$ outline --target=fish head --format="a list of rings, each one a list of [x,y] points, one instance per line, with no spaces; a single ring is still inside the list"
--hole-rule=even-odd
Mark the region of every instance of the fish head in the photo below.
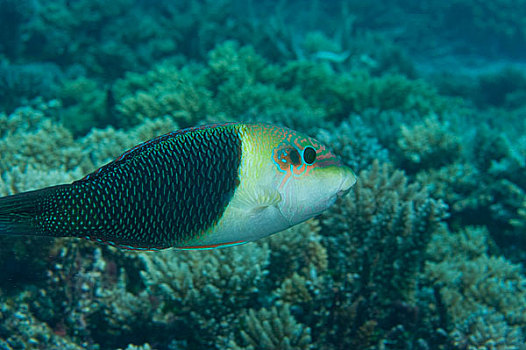
[[[278,206],[281,213],[291,226],[306,220],[323,212],[333,204],[337,198],[346,194],[356,182],[356,177],[351,169],[343,164],[339,158],[323,144],[315,139],[292,130],[286,130],[286,136],[280,140],[272,150],[271,160],[274,166],[275,185],[282,199]]]
[[[274,198],[273,202],[282,218],[276,218],[276,222],[286,222],[288,227],[295,225],[319,214],[331,206],[337,198],[346,194],[356,182],[356,177],[353,171],[340,160],[327,146],[315,139],[299,132],[286,128],[269,125],[263,125],[264,130],[258,133],[260,138],[256,147],[261,158],[260,165],[255,175],[258,179],[257,183],[261,188],[256,192],[266,193],[265,197]],[[269,192],[276,195],[268,195]]]

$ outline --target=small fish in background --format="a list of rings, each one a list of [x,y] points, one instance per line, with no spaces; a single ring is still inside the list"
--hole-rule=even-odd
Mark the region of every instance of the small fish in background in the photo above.
[[[354,173],[323,145],[314,139],[292,130],[267,124],[230,123],[184,129],[163,135],[132,148],[113,161],[72,184],[60,185],[0,198],[0,234],[66,237],[81,237],[128,249],[156,250],[174,247],[180,249],[205,249],[237,245],[256,240],[288,228],[321,213],[334,203],[336,198],[347,193],[357,180]]]

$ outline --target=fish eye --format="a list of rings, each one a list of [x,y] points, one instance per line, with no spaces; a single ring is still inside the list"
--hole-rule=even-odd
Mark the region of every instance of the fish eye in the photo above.
[[[295,148],[291,148],[288,153],[289,153],[289,157],[292,164],[296,165],[300,164],[300,157],[299,153]]]
[[[309,146],[305,148],[303,152],[303,158],[304,162],[308,165],[310,165],[314,163],[316,159],[316,150],[312,147]]]

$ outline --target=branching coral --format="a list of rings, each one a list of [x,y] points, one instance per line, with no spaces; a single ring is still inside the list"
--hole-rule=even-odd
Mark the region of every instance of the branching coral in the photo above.
[[[18,109],[8,116],[0,113],[0,151],[2,158],[0,165],[0,194],[5,195],[52,185],[70,182],[83,176],[115,158],[124,151],[142,142],[165,133],[178,129],[178,125],[169,118],[161,118],[153,120],[148,120],[127,132],[120,131],[110,128],[103,130],[94,130],[88,135],[82,139],[74,140],[70,131],[52,119],[58,106],[55,100],[47,104],[43,104],[38,108],[26,107]]]
[[[404,169],[416,170],[420,171],[424,169],[435,168],[455,162],[460,156],[461,150],[461,144],[458,136],[451,132],[447,123],[439,121],[435,114],[428,117],[422,122],[411,126],[401,125],[401,134],[398,140],[398,145],[401,153],[402,165]]]
[[[526,242],[521,232],[522,223],[521,210],[526,199],[526,165],[524,156],[526,147],[523,139],[517,139],[512,143],[504,133],[490,131],[487,126],[481,126],[472,140],[467,134],[462,136],[463,146],[467,152],[459,154],[455,152],[448,157],[456,161],[451,164],[445,164],[446,159],[442,160],[443,165],[432,168],[417,169],[416,179],[428,187],[432,195],[443,200],[449,205],[452,214],[450,220],[454,227],[465,224],[487,226],[497,243],[505,248],[509,246],[524,247]],[[455,146],[456,143],[445,143],[445,145]]]
[[[126,131],[121,130],[117,130],[111,127],[104,129],[94,129],[87,135],[81,139],[77,140],[74,150],[76,150],[81,156],[80,166],[84,173],[88,173],[105,164],[113,160],[125,151],[143,142],[166,133],[179,129],[178,124],[168,117],[146,120],[142,123]]]
[[[348,120],[337,126],[332,126],[328,125],[323,128],[318,130],[317,139],[330,146],[342,159],[342,160],[356,172],[366,169],[372,164],[375,159],[378,160],[383,163],[389,162],[388,151],[380,145],[378,141],[374,136],[372,129],[365,124],[362,119],[356,116],[351,116]]]
[[[305,110],[309,107],[297,90],[284,89],[277,87],[277,80],[280,73],[280,68],[271,64],[261,56],[256,53],[253,47],[249,46],[241,47],[233,41],[227,41],[210,52],[208,63],[209,71],[208,75],[209,87],[219,104],[219,109],[225,113],[231,118],[236,118],[241,115],[249,113],[257,114],[266,112],[270,114],[275,110],[286,109]]]
[[[72,167],[68,162],[67,157],[63,157],[64,149],[73,145],[73,139],[70,133],[60,125],[50,119],[49,115],[54,113],[59,106],[54,102],[48,104],[44,104],[39,108],[25,107],[19,108],[8,116],[0,115],[0,124],[2,128],[0,132],[0,152],[2,155],[2,161],[0,164],[0,172],[4,172],[16,165],[41,165],[46,167],[55,168],[62,166]]]
[[[420,269],[423,261],[422,251],[424,251],[433,231],[445,216],[445,208],[441,202],[429,198],[427,191],[416,184],[408,184],[407,179],[401,171],[393,171],[386,165],[380,166],[376,161],[370,169],[361,172],[353,191],[328,213],[322,224],[327,227],[327,241],[330,245],[329,254],[332,267],[343,271],[358,273],[362,288],[366,290],[371,288],[381,295],[379,299],[387,303],[410,298],[414,290],[416,274]]]
[[[119,125],[126,126],[133,125],[144,119],[169,115],[183,126],[195,125],[199,121],[211,116],[217,120],[256,119],[259,114],[270,115],[293,111],[298,113],[321,115],[319,111],[312,111],[298,89],[281,88],[277,86],[280,68],[272,65],[249,46],[241,47],[235,42],[227,41],[210,52],[206,66],[189,64],[179,69],[176,63],[163,63],[145,74],[129,73],[126,77],[115,84],[114,91],[118,121]]]
[[[117,82],[114,88],[114,93],[116,100],[117,120],[119,125],[123,126],[136,125],[140,120],[169,116],[184,126],[194,125],[198,119],[203,119],[207,114],[214,113],[214,107],[210,98],[211,93],[206,88],[205,79],[202,66],[190,66],[180,69],[173,65],[162,64],[145,74],[130,73],[123,79]]]
[[[153,317],[159,322],[169,324],[176,336],[196,342],[202,346],[211,347],[215,338],[225,333],[229,328],[223,327],[234,320],[238,311],[254,303],[258,298],[259,289],[263,287],[263,270],[268,263],[269,250],[266,245],[258,246],[254,244],[230,249],[199,252],[176,252],[172,251],[140,255],[146,269],[141,274],[150,296],[157,299],[159,304]]]
[[[151,346],[147,343],[144,344],[139,346],[138,346],[131,344],[130,344],[123,350],[152,350]],[[121,350],[123,349],[119,349],[117,350]]]
[[[418,321],[414,310],[415,297],[418,276],[423,267],[424,252],[433,232],[437,229],[440,222],[445,216],[445,208],[443,203],[430,198],[426,190],[415,183],[410,185],[402,172],[393,170],[387,165],[380,166],[376,161],[370,169],[361,172],[353,191],[324,216],[322,232],[329,251],[329,268],[333,273],[336,284],[335,306],[329,327],[332,331],[324,336],[340,346],[364,347],[373,345],[369,342],[387,335],[387,331],[399,324],[405,329],[414,328]],[[389,317],[390,313],[404,313],[407,317],[403,320]]]
[[[270,264],[269,269],[273,276],[278,276],[280,280],[285,277],[289,277],[294,273],[299,273],[304,276],[308,276],[314,273],[323,273],[327,268],[327,253],[326,249],[321,243],[321,236],[319,235],[321,228],[318,220],[312,219],[302,224],[295,226],[284,231],[267,239],[270,250]],[[311,272],[313,268],[316,272]]]
[[[457,233],[443,232],[435,236],[428,250],[431,258],[426,267],[426,275],[439,289],[442,301],[446,306],[454,336],[458,342],[475,346],[487,346],[483,349],[517,347],[525,341],[520,329],[526,326],[526,279],[521,273],[522,267],[511,263],[504,258],[488,255],[489,234],[485,228],[469,227]]]
[[[295,320],[290,311],[290,305],[285,303],[268,309],[262,309],[257,311],[250,309],[240,316],[240,325],[239,340],[230,342],[226,349],[238,350],[281,349],[285,350],[300,349],[312,349],[310,333],[310,329],[306,326],[299,323]]]
[[[416,175],[416,179],[422,184],[427,187],[434,198],[439,198],[446,202],[450,210],[452,222],[456,222],[461,218],[467,218],[465,214],[489,204],[491,200],[491,196],[485,193],[486,187],[480,186],[482,177],[483,176],[476,167],[468,163],[460,163],[456,163],[427,171],[421,171]]]
[[[337,73],[329,68],[320,71],[321,67],[311,62],[301,62],[283,72],[283,77],[297,85],[303,90],[304,88],[313,87],[312,94],[306,90],[305,94],[313,106],[325,109],[330,117],[341,120],[352,114],[360,114],[366,110],[372,108],[382,111],[387,110],[395,110],[401,112],[415,111],[422,116],[432,113],[443,113],[451,107],[447,105],[446,100],[439,96],[436,91],[424,82],[418,80],[414,81],[400,75],[388,75],[380,77],[371,77],[367,71],[354,71],[344,74]],[[317,74],[316,79],[308,82],[306,78],[310,78],[313,74]]]
[[[524,347],[524,337],[521,333],[520,329],[516,327],[510,327],[505,321],[502,315],[483,309],[480,311],[476,312],[471,315],[462,323],[458,325],[458,329],[452,332],[453,343],[457,348],[461,348],[483,350],[502,350],[515,349],[522,350]]]
[[[72,135],[63,127],[49,118],[49,114],[53,115],[58,107],[55,103],[43,104],[39,109],[28,107],[18,109],[9,116],[0,115],[0,152],[2,156],[2,162],[0,162],[0,193],[5,195],[55,184],[59,181],[70,181],[81,174],[74,169],[78,164],[78,156],[72,156],[66,149],[74,145]]]
[[[55,334],[51,328],[45,323],[38,320],[31,314],[28,303],[33,297],[28,291],[19,295],[13,299],[2,296],[0,306],[0,321],[2,325],[0,332],[0,347],[5,350],[26,349],[75,350],[86,348],[75,343],[70,339]]]
[[[62,124],[76,135],[81,135],[85,134],[92,128],[96,127],[98,128],[105,127],[107,123],[112,121],[108,92],[97,82],[84,77],[65,81],[60,90],[59,95],[63,105],[63,110],[61,114],[61,120]]]
[[[183,127],[218,121],[251,120],[271,122],[307,132],[332,147],[360,176],[352,192],[322,216],[256,243],[218,251],[145,253],[127,252],[79,240],[2,237],[0,259],[2,263],[0,349],[45,348],[210,349],[390,349],[513,348],[524,342],[525,287],[523,267],[489,253],[502,252],[505,240],[519,256],[526,219],[525,145],[520,127],[507,135],[479,127],[481,117],[494,124],[502,123],[501,115],[512,125],[524,124],[521,112],[525,83],[520,71],[507,71],[479,78],[474,94],[462,93],[480,106],[506,107],[510,110],[473,112],[469,104],[440,96],[428,82],[419,79],[402,46],[384,45],[391,40],[374,32],[362,33],[367,27],[400,22],[394,18],[406,8],[414,9],[417,29],[427,20],[423,7],[438,8],[441,13],[431,27],[456,15],[435,1],[414,5],[402,0],[382,7],[350,2],[339,4],[312,2],[310,17],[301,11],[288,14],[301,31],[285,22],[287,8],[301,9],[301,4],[232,1],[155,1],[51,0],[44,2],[0,0],[0,27],[15,23],[0,34],[0,65],[0,103],[7,114],[0,115],[0,196],[71,181],[118,157],[125,150],[155,136]],[[489,37],[519,37],[519,16],[503,11],[486,23],[470,22],[465,26],[490,33]],[[454,8],[468,14],[489,11],[493,5],[454,1]],[[334,16],[312,16],[337,10],[342,19],[319,31],[313,23],[334,22]],[[485,228],[461,228],[471,222],[486,225],[499,245],[494,244]],[[271,6],[276,13],[270,20],[254,13]],[[456,233],[447,233],[445,201],[452,213],[447,223]],[[59,99],[45,104],[32,99],[39,96]],[[490,27],[508,19],[504,32]],[[256,11],[244,18],[233,8]],[[385,164],[389,161],[408,172],[409,176]],[[21,289],[4,287],[14,279]],[[32,60],[51,64],[26,64]],[[13,19],[4,15],[14,9]],[[466,120],[466,130],[458,127]]]

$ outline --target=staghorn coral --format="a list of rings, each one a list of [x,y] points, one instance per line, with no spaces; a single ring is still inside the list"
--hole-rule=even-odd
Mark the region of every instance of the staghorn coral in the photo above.
[[[4,115],[0,115],[0,124],[2,127],[0,137],[0,151],[2,154],[2,161],[0,164],[0,172],[6,171],[15,165],[40,164],[51,167],[61,165],[57,163],[63,148],[72,145],[73,139],[66,129],[46,118],[46,113],[53,113],[53,109],[60,107],[55,103],[50,103],[38,109],[30,107],[25,107],[19,108],[8,116]]]
[[[496,242],[505,249],[519,247],[523,248],[526,242],[521,232],[521,210],[526,197],[526,184],[524,180],[526,173],[524,138],[517,139],[512,143],[507,135],[501,132],[490,131],[487,125],[481,125],[472,138],[464,134],[460,140],[465,145],[464,152],[457,156],[451,156],[454,163],[421,170],[416,173],[416,179],[428,188],[432,195],[445,201],[450,208],[451,212],[450,222],[455,229],[463,225],[482,225],[487,226]],[[520,253],[514,252],[515,259],[520,259]]]
[[[462,323],[458,325],[458,329],[452,332],[453,343],[457,348],[461,348],[483,350],[507,350],[511,349],[524,350],[524,345],[523,336],[517,327],[509,327],[500,314],[483,309],[471,315]]]
[[[279,234],[271,236],[264,241],[268,242],[270,253],[270,261],[269,272],[280,280],[285,277],[289,277],[294,273],[299,273],[303,276],[308,276],[314,273],[322,273],[328,268],[327,253],[326,248],[322,245],[320,233],[321,228],[319,220],[312,219],[306,222],[288,229]],[[311,272],[313,268],[316,272]]]
[[[436,285],[441,297],[441,302],[445,305],[450,323],[451,333],[456,341],[465,345],[480,346],[484,349],[517,347],[524,342],[524,335],[521,331],[526,324],[526,306],[524,302],[526,295],[526,279],[522,274],[522,266],[511,263],[504,258],[489,255],[488,246],[492,246],[487,229],[483,227],[468,227],[460,232],[452,233],[445,231],[433,237],[428,249],[431,259],[426,265],[426,277]]]
[[[0,196],[5,196],[55,185],[63,183],[69,183],[80,178],[85,175],[79,168],[68,172],[65,167],[59,167],[54,170],[49,170],[45,167],[39,166],[35,166],[31,164],[27,164],[26,166],[14,166],[8,171],[6,171],[0,175]]]
[[[0,311],[0,321],[1,325],[0,336],[0,347],[5,350],[26,349],[75,350],[85,349],[85,346],[77,344],[69,338],[60,336],[54,333],[52,329],[45,323],[39,320],[31,313],[29,304],[34,296],[31,292],[24,292],[12,298],[1,296]]]
[[[146,120],[142,123],[126,131],[108,127],[104,129],[93,129],[89,134],[82,138],[77,140],[77,145],[71,150],[79,153],[82,158],[79,165],[85,174],[111,161],[128,149],[150,139],[175,130],[179,129],[179,125],[169,117],[164,117],[151,120]]]
[[[320,108],[326,111],[327,116],[335,120],[342,120],[353,114],[360,114],[369,109],[375,109],[381,111],[393,110],[403,113],[417,113],[420,117],[432,113],[443,114],[452,109],[455,104],[442,97],[430,86],[422,80],[411,80],[401,75],[387,75],[379,77],[372,77],[366,70],[354,70],[342,73],[336,71],[326,64],[321,64],[311,61],[290,62],[283,70],[279,79],[279,87],[300,89],[312,108]]]
[[[364,123],[360,117],[356,116],[350,116],[348,120],[343,122],[337,126],[326,126],[322,129],[319,129],[316,138],[328,145],[340,156],[344,162],[356,172],[366,169],[372,164],[375,159],[383,163],[389,162],[389,155],[387,150],[381,146],[374,135],[373,130]]]
[[[202,67],[189,65],[181,69],[169,64],[161,64],[145,74],[128,73],[124,79],[117,81],[113,89],[116,102],[117,119],[118,125],[125,126],[135,125],[143,119],[170,116],[183,126],[195,125],[197,120],[202,119],[207,115],[214,112],[214,106],[210,98],[211,93],[207,90],[205,82],[205,75],[202,71]]]
[[[409,184],[404,174],[400,171],[392,171],[388,165],[380,166],[378,162],[374,162],[370,170],[365,170],[361,172],[354,189],[339,205],[334,207],[324,216],[323,225],[328,228],[325,239],[329,245],[329,255],[330,265],[338,271],[358,273],[364,289],[374,288],[376,293],[381,293],[380,300],[387,303],[400,299],[404,300],[411,297],[415,283],[416,273],[420,270],[423,260],[422,251],[424,251],[431,236],[438,224],[446,215],[443,203],[429,198],[426,189],[420,187],[417,183]]]
[[[225,349],[238,350],[277,349],[289,350],[296,349],[312,349],[310,333],[310,329],[295,320],[291,313],[289,304],[284,303],[267,309],[264,308],[258,311],[251,309],[240,315],[239,320],[241,326],[238,336],[239,340],[230,341]]]
[[[166,117],[147,121],[126,132],[108,128],[104,130],[95,129],[84,138],[75,140],[70,131],[52,119],[60,105],[54,100],[36,107],[29,107],[19,108],[9,115],[0,114],[0,151],[2,158],[0,165],[0,194],[6,195],[47,186],[70,182],[83,176],[115,158],[127,149],[156,136],[178,129],[178,125],[171,119]]]
[[[133,125],[145,118],[170,115],[184,126],[194,124],[197,119],[215,115],[220,120],[233,120],[241,116],[245,119],[264,119],[283,122],[279,115],[294,116],[293,123],[301,128],[312,127],[313,123],[310,119],[343,119],[351,113],[361,113],[372,108],[382,111],[391,110],[416,113],[421,116],[431,113],[442,114],[453,108],[451,103],[440,96],[422,81],[413,81],[398,75],[391,75],[375,78],[363,71],[340,74],[328,65],[311,61],[291,62],[285,65],[272,65],[250,46],[240,47],[235,41],[226,41],[211,50],[206,65],[187,65],[182,69],[174,62],[168,62],[160,65],[145,74],[130,73],[123,79],[117,82],[112,90],[115,96],[118,124],[124,126]]]
[[[470,211],[474,211],[481,207],[488,205],[491,201],[491,196],[485,192],[486,186],[480,186],[483,175],[476,167],[469,163],[463,163],[457,162],[452,164],[435,169],[420,171],[416,176],[417,181],[428,188],[434,198],[439,198],[447,204],[451,214],[451,221],[456,222],[461,218],[466,218]]]
[[[483,129],[474,147],[474,152],[477,156],[477,163],[479,167],[485,170],[486,176],[484,180],[487,184],[486,192],[492,197],[487,210],[491,216],[491,222],[486,223],[499,243],[510,244],[514,245],[518,243],[524,250],[526,246],[526,240],[521,230],[516,228],[522,226],[517,224],[521,222],[521,211],[526,200],[526,140],[524,136],[513,141],[503,133],[491,133]]]
[[[64,82],[60,90],[59,96],[63,106],[60,120],[64,126],[70,130],[75,136],[84,135],[92,128],[102,128],[112,121],[111,110],[109,106],[109,95],[99,83],[91,79],[84,77],[80,77],[73,80],[68,80]]]
[[[291,89],[282,89],[277,86],[277,82],[280,71],[279,67],[271,65],[250,46],[241,47],[233,41],[227,41],[210,52],[208,64],[210,71],[208,75],[210,89],[221,104],[221,109],[231,118],[249,112],[256,114],[281,108],[301,110],[308,109],[308,106],[298,91]]]
[[[330,316],[327,320],[326,330],[320,336],[341,347],[366,348],[384,339],[386,343],[395,341],[405,343],[417,342],[416,334],[424,332],[425,324],[417,310],[417,282],[425,260],[424,252],[432,235],[446,216],[444,204],[429,197],[428,192],[417,183],[410,184],[402,171],[393,171],[387,163],[381,166],[375,161],[370,169],[361,172],[353,191],[323,216],[322,234],[329,253],[329,270],[335,281],[333,287],[334,293]]]
[[[267,245],[250,245],[230,249],[206,251],[178,252],[168,251],[155,254],[144,254],[140,256],[146,269],[140,273],[150,297],[158,299],[158,306],[155,311],[154,320],[170,325],[174,335],[200,346],[214,347],[214,339],[228,331],[227,325],[233,322],[239,310],[247,307],[257,301],[263,285],[264,269],[268,263],[269,250]]]
[[[277,109],[269,109],[256,114],[252,110],[240,117],[241,120],[256,121],[270,123],[286,127],[297,130],[301,130],[308,134],[314,134],[318,133],[320,121],[325,121],[325,115],[323,110],[319,109],[306,109],[298,110],[293,108],[281,107],[277,107]]]
[[[431,168],[437,168],[454,162],[460,157],[461,151],[461,144],[458,136],[451,132],[447,123],[439,121],[436,115],[432,115],[427,117],[420,123],[409,126],[403,124],[401,127],[401,134],[398,143],[401,160],[401,164],[404,169],[415,171],[420,171]]]
[[[245,119],[264,119],[264,116],[273,116],[268,120],[277,120],[280,115],[298,115],[298,125],[303,118],[308,126],[314,123],[308,119],[323,117],[321,110],[311,109],[298,89],[289,89],[277,86],[280,67],[272,65],[255,51],[251,46],[240,47],[236,42],[228,41],[216,46],[210,53],[206,65],[189,64],[180,69],[176,62],[167,62],[157,66],[145,74],[129,73],[115,84],[113,91],[116,103],[117,119],[118,125],[125,126],[134,125],[144,119],[168,115],[183,126],[194,125],[205,118],[210,120],[235,120],[241,117]]]

